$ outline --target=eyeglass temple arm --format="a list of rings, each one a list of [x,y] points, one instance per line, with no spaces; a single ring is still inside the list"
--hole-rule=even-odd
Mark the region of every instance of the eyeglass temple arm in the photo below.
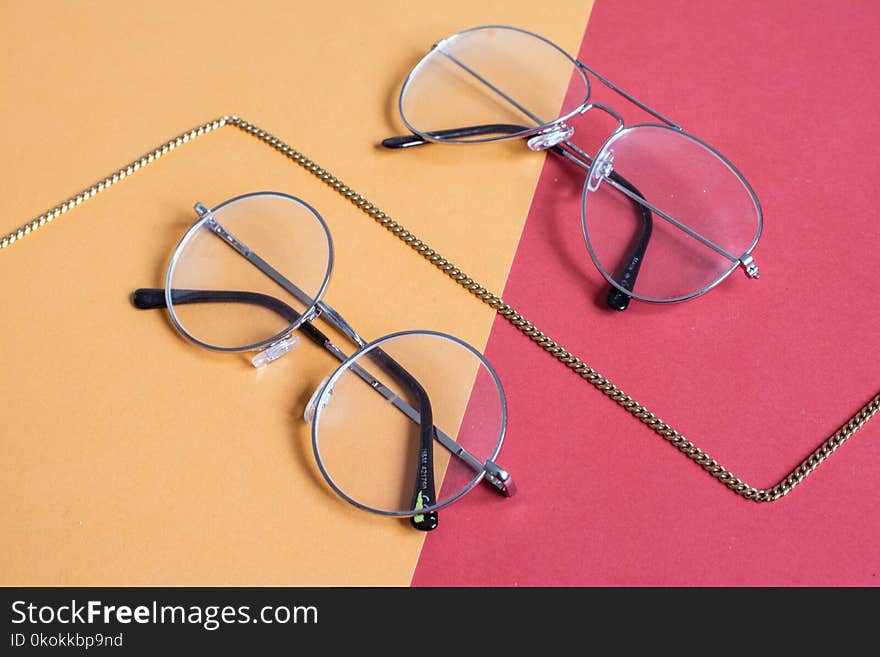
[[[648,207],[633,200],[633,204],[640,215],[642,220],[641,229],[629,254],[623,261],[623,266],[613,278],[626,292],[611,286],[606,297],[607,305],[613,309],[620,311],[626,310],[632,298],[628,293],[632,292],[652,234],[653,228],[652,212]],[[611,172],[610,178],[639,198],[645,198],[634,185],[615,172]]]
[[[265,294],[241,291],[174,289],[172,293],[172,299],[175,304],[190,304],[223,302],[232,303],[245,303],[262,306],[276,313],[292,324],[302,316],[297,311],[281,300]],[[165,290],[160,288],[139,288],[132,294],[132,304],[139,309],[157,309],[166,308]],[[319,346],[324,347],[330,340],[324,333],[310,323],[305,322],[300,327],[305,335],[313,342]]]
[[[425,134],[438,140],[497,134],[501,135],[508,134],[515,134],[530,129],[525,126],[510,124],[484,124],[459,128],[432,131]],[[397,136],[384,139],[381,143],[383,147],[391,149],[399,149],[428,144],[432,141],[416,134]]]
[[[433,443],[437,436],[437,431],[433,421],[433,410],[427,393],[418,381],[393,359],[380,349],[375,349],[368,352],[368,357],[408,388],[418,401],[420,437],[417,469],[411,509],[418,510],[438,503],[435,489]],[[429,531],[436,529],[439,519],[437,511],[413,515],[410,519],[411,524],[418,530]]]

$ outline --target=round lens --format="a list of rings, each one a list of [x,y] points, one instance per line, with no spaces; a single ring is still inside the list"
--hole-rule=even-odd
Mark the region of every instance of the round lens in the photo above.
[[[722,156],[699,140],[676,129],[658,125],[641,125],[622,130],[611,137],[596,156],[583,192],[582,218],[584,234],[593,261],[608,281],[636,298],[652,301],[678,301],[693,297],[711,288],[737,267],[740,258],[753,248],[761,232],[762,218],[757,198],[741,174]]]
[[[464,342],[444,334],[418,331],[394,334],[378,340],[344,363],[327,381],[315,403],[312,431],[314,452],[323,475],[334,490],[355,506],[386,515],[410,516],[440,508],[459,498],[483,478],[482,464],[495,458],[500,448],[506,424],[506,406],[499,379],[483,356]],[[422,484],[433,477],[433,493]]]
[[[203,346],[223,350],[253,349],[277,339],[297,327],[314,308],[328,282],[332,263],[332,245],[326,224],[314,209],[299,199],[281,193],[255,193],[231,199],[203,215],[183,238],[174,255],[166,277],[166,299],[173,320],[183,333]]]
[[[580,110],[589,96],[589,86],[586,76],[573,58],[553,43],[529,32],[506,26],[486,26],[461,32],[436,44],[414,69],[403,86],[400,97],[400,113],[408,128],[414,132],[429,139],[454,142],[486,141],[524,134],[569,116]],[[576,87],[563,101],[570,81]]]

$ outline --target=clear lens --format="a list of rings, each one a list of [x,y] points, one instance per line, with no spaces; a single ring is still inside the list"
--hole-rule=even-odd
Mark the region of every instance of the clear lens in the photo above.
[[[381,338],[346,363],[330,378],[316,402],[312,433],[316,459],[327,481],[342,496],[360,508],[391,515],[414,515],[444,506],[464,494],[480,481],[483,473],[477,469],[487,460],[494,460],[501,445],[506,421],[506,408],[499,380],[486,361],[475,349],[450,336],[429,332],[406,332]],[[430,437],[432,425],[439,435],[430,442],[434,463],[421,459],[420,448],[423,432],[418,420],[429,412],[434,422],[425,425]],[[437,500],[416,505],[416,482],[427,473],[433,474]],[[452,454],[463,448],[470,458]]]
[[[332,258],[332,246],[326,225],[314,209],[296,198],[278,193],[257,193],[236,198],[222,204],[194,225],[184,237],[174,255],[166,280],[166,295],[173,320],[185,334],[197,342],[215,349],[235,350],[256,348],[299,326],[302,315],[309,312],[323,292],[329,278]]]
[[[672,301],[692,297],[710,288],[736,267],[738,259],[754,246],[761,229],[761,212],[756,198],[741,174],[717,152],[690,135],[665,126],[643,125],[622,130],[608,140],[597,156],[584,189],[582,216],[585,237],[594,262],[607,279],[631,290],[636,298],[654,301]],[[642,198],[663,213],[653,212],[624,193],[621,187]],[[613,170],[610,179],[602,176],[603,167],[609,164]],[[647,245],[642,254],[637,253],[640,244]]]
[[[587,78],[570,56],[554,44],[536,35],[512,27],[488,26],[464,31],[440,42],[412,71],[401,92],[400,113],[412,132],[438,140],[460,142],[493,140],[519,134],[550,123],[578,111],[589,95]],[[444,135],[438,131],[485,125],[512,126],[491,133]],[[562,101],[573,75],[575,89]]]

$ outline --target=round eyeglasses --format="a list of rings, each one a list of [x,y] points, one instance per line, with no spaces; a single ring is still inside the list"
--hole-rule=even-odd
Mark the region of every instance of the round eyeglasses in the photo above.
[[[387,148],[406,148],[434,142],[468,143],[525,137],[530,150],[550,150],[583,169],[586,174],[581,203],[581,222],[588,253],[598,270],[611,286],[607,295],[608,306],[624,311],[632,298],[653,302],[679,302],[704,294],[740,267],[751,278],[758,278],[758,268],[751,254],[762,232],[763,220],[759,200],[741,173],[719,152],[623,90],[549,40],[531,32],[510,26],[494,25],[471,28],[438,42],[410,73],[400,92],[399,112],[411,135],[383,140]],[[575,131],[570,119],[592,110],[612,116],[617,125],[595,155],[590,155],[570,141]],[[605,104],[591,102],[591,77],[660,122],[627,126],[620,112]],[[569,87],[561,108],[555,99],[564,88]]]
[[[358,508],[384,515],[409,517],[415,528],[430,531],[438,526],[438,510],[458,500],[483,480],[508,497],[516,492],[511,477],[496,462],[507,424],[506,402],[499,377],[482,354],[459,338],[433,331],[402,331],[367,343],[340,314],[322,299],[329,282],[333,258],[332,240],[327,225],[315,209],[300,199],[281,193],[261,192],[235,197],[210,210],[197,203],[198,218],[173,252],[163,288],[136,289],[132,301],[137,308],[167,308],[173,324],[189,340],[208,349],[233,352],[256,351],[251,364],[261,368],[297,348],[300,333],[330,353],[341,364],[318,386],[303,415],[311,425],[312,445],[318,468],[332,490]],[[357,348],[349,355],[312,323],[320,317]]]

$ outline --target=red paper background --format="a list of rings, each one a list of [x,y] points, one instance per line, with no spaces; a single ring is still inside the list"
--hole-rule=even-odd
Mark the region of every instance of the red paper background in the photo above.
[[[737,272],[705,297],[672,307],[636,303],[624,314],[611,313],[598,302],[603,286],[586,252],[580,228],[581,173],[555,157],[547,159],[503,296],[526,316],[753,486],[769,487],[786,474],[880,389],[877,243],[880,232],[876,202],[880,124],[877,120],[880,6],[870,1],[778,1],[597,0],[579,53],[583,60],[727,155],[752,183],[764,208],[765,230],[754,254],[763,274],[757,283]],[[413,581],[414,585],[503,585],[660,584],[819,585],[878,584],[880,422],[871,423],[786,499],[763,506],[736,497],[645,427],[498,319],[486,350],[504,382],[510,406],[510,429],[499,461],[515,475],[521,494],[507,501],[480,489],[441,517],[441,528],[428,536]],[[589,145],[590,119],[580,119],[578,140]]]

